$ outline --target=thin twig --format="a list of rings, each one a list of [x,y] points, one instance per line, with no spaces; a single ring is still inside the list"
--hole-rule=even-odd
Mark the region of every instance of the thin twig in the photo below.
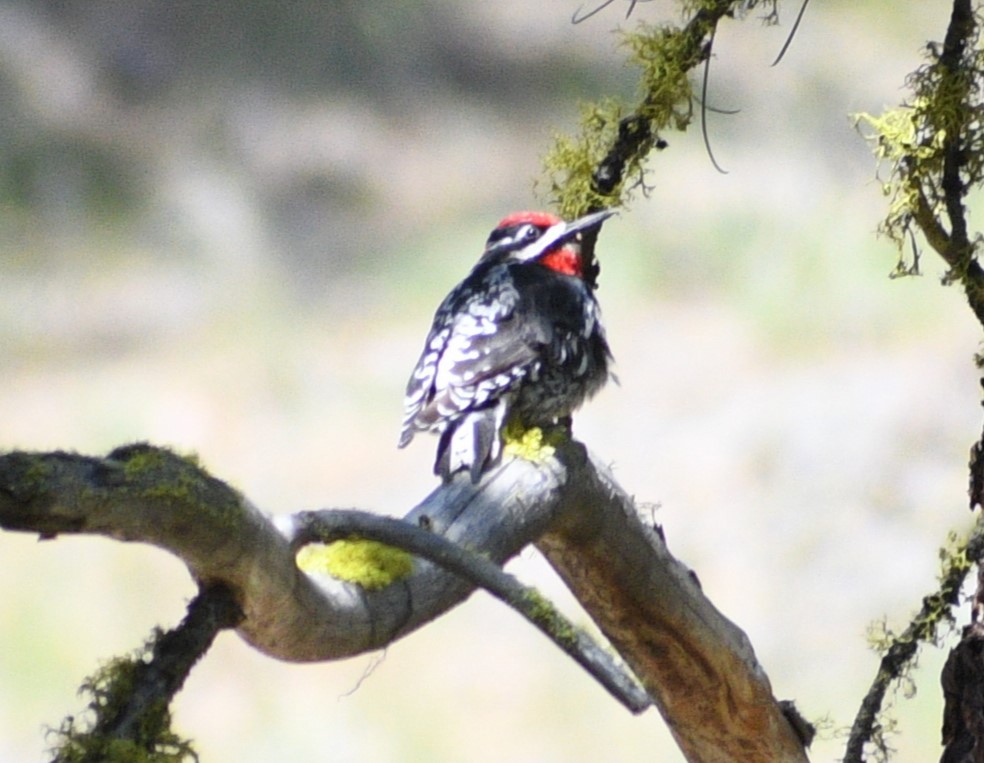
[[[615,0],[604,0],[600,5],[583,15],[579,15],[583,9],[583,5],[578,7],[572,16],[571,23],[575,25],[587,20],[599,13]]]
[[[717,171],[721,174],[728,174],[728,172],[722,168],[715,158],[710,142],[708,132],[706,115],[707,111],[707,97],[709,78],[710,64],[713,52],[713,46],[717,29],[716,24],[711,31],[707,46],[707,55],[704,64],[704,68],[702,80],[701,103],[701,131],[705,149],[712,164]]]
[[[341,539],[359,538],[377,541],[409,552],[426,559],[484,589],[520,613],[602,684],[607,691],[633,713],[640,713],[651,705],[651,700],[643,688],[626,672],[587,633],[573,625],[547,600],[534,589],[521,583],[488,559],[465,549],[439,535],[401,520],[355,510],[325,510],[294,514],[293,537],[288,539],[294,548],[316,541],[327,543]]]
[[[773,67],[779,64],[783,58],[795,36],[809,2],[809,0],[803,0],[800,8],[791,30],[777,56],[771,65]]]
[[[583,15],[579,15],[583,9],[583,5],[578,7],[572,16],[571,23],[576,25],[591,18],[603,10],[614,2],[614,0],[603,0],[603,2],[595,8]],[[629,0],[629,6],[626,13],[626,20],[630,17],[635,7],[638,2],[643,2],[643,0]]]
[[[878,728],[878,716],[882,709],[885,697],[890,686],[904,675],[922,643],[931,641],[936,637],[937,627],[945,618],[952,607],[959,603],[959,593],[970,567],[962,560],[969,559],[975,560],[980,556],[984,539],[984,521],[979,520],[974,532],[961,550],[956,552],[942,574],[939,589],[923,598],[920,610],[901,634],[893,638],[880,663],[876,676],[862,702],[851,729],[845,751],[843,763],[864,763],[864,747],[872,741]]]

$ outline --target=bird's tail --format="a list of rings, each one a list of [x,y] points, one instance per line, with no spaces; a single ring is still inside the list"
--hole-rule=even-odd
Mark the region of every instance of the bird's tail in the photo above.
[[[438,447],[434,470],[446,482],[459,470],[469,471],[472,482],[477,483],[484,470],[499,458],[501,450],[500,432],[506,408],[502,403],[486,408],[470,411],[449,425],[441,435]]]

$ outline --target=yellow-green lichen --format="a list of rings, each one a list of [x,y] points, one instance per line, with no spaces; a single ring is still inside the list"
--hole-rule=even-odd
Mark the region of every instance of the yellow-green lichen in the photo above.
[[[966,282],[965,271],[974,254],[974,246],[966,251],[949,251],[945,222],[952,211],[944,184],[945,167],[956,158],[961,182],[965,188],[980,185],[984,179],[984,93],[980,82],[984,79],[984,52],[978,49],[978,30],[976,26],[969,34],[962,57],[944,55],[933,45],[926,47],[930,62],[912,73],[906,82],[913,94],[908,103],[877,116],[866,114],[855,115],[856,122],[863,127],[878,159],[888,166],[888,177],[882,183],[883,192],[889,199],[889,210],[879,229],[897,244],[901,253],[895,274],[918,273],[918,259],[904,260],[914,223],[932,246],[946,257],[951,266],[951,279]]]
[[[608,98],[594,104],[582,104],[578,132],[573,135],[558,133],[554,134],[554,142],[542,161],[549,177],[547,193],[560,216],[566,219],[575,219],[592,209],[598,209],[613,206],[621,197],[625,179],[621,181],[610,195],[606,196],[600,193],[595,183],[594,171],[618,136],[619,123],[623,115],[623,106],[615,100]]]
[[[908,233],[913,222],[920,214],[928,213],[937,218],[941,211],[942,196],[935,190],[927,196],[927,190],[933,189],[941,170],[939,163],[946,143],[946,132],[942,130],[923,135],[925,101],[918,101],[914,104],[889,110],[878,116],[864,113],[854,115],[855,123],[871,143],[877,159],[889,166],[889,177],[881,182],[882,193],[889,199],[888,211],[879,228],[880,232],[892,240],[899,249],[900,257],[892,276],[919,274],[918,257],[907,260],[905,256]]]
[[[524,610],[534,621],[544,626],[548,632],[552,634],[557,641],[568,646],[573,646],[577,640],[577,632],[571,624],[563,618],[552,603],[535,589],[527,589],[523,595],[525,605]]]
[[[545,431],[540,427],[525,428],[523,424],[516,419],[512,419],[503,427],[502,436],[504,445],[503,452],[505,456],[519,458],[536,463],[541,463],[553,456],[566,437],[562,428],[556,428]]]
[[[637,30],[624,35],[622,43],[630,52],[629,61],[640,68],[641,114],[650,121],[655,132],[670,127],[681,131],[686,129],[692,118],[692,89],[688,73],[700,63],[703,55],[703,47],[694,44],[694,36],[684,29],[668,26],[661,27],[641,24]],[[709,26],[706,33],[711,31]]]
[[[355,583],[369,590],[380,589],[412,574],[413,559],[409,552],[371,540],[352,539],[336,541],[330,544],[311,543],[301,548],[296,557],[298,567],[307,572],[322,572],[347,582]]]
[[[117,447],[107,457],[122,464],[125,476],[129,479],[137,479],[149,472],[156,473],[166,469],[172,468],[177,464],[183,464],[198,470],[204,470],[198,455],[193,452],[181,453],[166,447],[157,446],[146,442],[140,441]]]
[[[573,219],[591,210],[623,205],[629,201],[633,190],[644,186],[644,161],[654,146],[658,145],[660,132],[669,128],[684,130],[692,118],[692,88],[687,74],[700,62],[703,51],[699,33],[694,34],[675,27],[640,24],[635,31],[623,33],[622,44],[627,49],[629,61],[640,68],[639,88],[640,96],[636,106],[628,107],[610,97],[593,104],[583,105],[576,135],[557,134],[543,161],[547,179],[547,194],[560,215],[567,219]],[[611,187],[599,187],[598,169],[610,164],[605,171],[614,183]]]
[[[864,703],[869,704],[874,700],[871,721],[871,743],[875,749],[875,760],[886,760],[887,738],[895,729],[895,720],[889,716],[883,703],[888,687],[893,687],[907,697],[915,695],[916,685],[910,674],[922,643],[931,643],[939,646],[943,631],[953,628],[952,608],[959,603],[961,587],[972,564],[967,544],[980,541],[973,536],[964,540],[951,532],[945,547],[940,549],[941,567],[938,590],[924,597],[920,609],[901,633],[893,632],[884,620],[869,625],[868,640],[872,647],[883,654],[878,672]]]
[[[136,443],[118,448],[109,454],[109,459],[120,463],[126,485],[114,488],[118,490],[129,490],[139,500],[167,501],[195,506],[198,511],[212,514],[214,519],[223,521],[232,531],[235,523],[242,518],[242,497],[234,488],[212,477],[202,467],[196,454],[182,454],[146,443]]]
[[[778,19],[775,0],[684,0],[679,5],[685,20],[680,26],[639,23],[634,30],[622,32],[622,46],[628,50],[628,62],[640,69],[637,103],[630,106],[613,99],[583,106],[577,132],[574,136],[558,134],[543,160],[545,182],[539,183],[548,199],[562,217],[572,220],[590,211],[627,205],[634,189],[645,189],[645,160],[653,149],[666,146],[659,135],[667,129],[684,130],[692,122],[694,97],[690,74],[709,58],[716,26],[723,18],[741,18],[754,9],[762,8],[765,23],[775,24]]]
[[[960,587],[974,563],[969,557],[967,549],[968,540],[951,531],[945,545],[939,549],[941,567],[938,577],[939,589],[924,597],[920,611],[914,616],[902,634],[895,633],[883,619],[868,626],[868,642],[878,652],[887,652],[895,643],[918,642],[938,643],[940,627],[953,622],[952,608],[958,603]]]

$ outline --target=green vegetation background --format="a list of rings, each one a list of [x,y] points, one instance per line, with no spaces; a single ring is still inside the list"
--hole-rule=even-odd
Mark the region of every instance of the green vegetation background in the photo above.
[[[509,210],[540,205],[532,186],[554,131],[573,129],[579,100],[634,92],[611,29],[674,18],[669,2],[639,3],[628,23],[620,2],[578,27],[569,24],[576,0],[482,2],[165,2],[161,0],[5,1],[0,14],[0,448],[65,449],[96,453],[142,438],[193,452],[269,512],[352,505],[400,515],[433,487],[431,441],[395,451],[403,387],[439,299],[471,266],[490,227]],[[942,36],[950,8],[944,1],[852,2],[813,3],[783,64],[769,68],[797,9],[783,5],[784,26],[766,29],[753,19],[720,27],[711,71],[709,105],[742,112],[707,115],[715,156],[730,174],[715,173],[697,133],[667,136],[671,146],[651,163],[651,194],[606,226],[600,244],[602,301],[621,380],[576,417],[576,433],[613,464],[622,484],[655,512],[675,553],[695,568],[709,596],[748,632],[780,698],[795,698],[807,717],[830,716],[834,729],[815,745],[815,760],[838,758],[837,728],[848,724],[877,665],[864,636],[872,620],[899,628],[935,579],[937,549],[948,529],[969,524],[965,501],[967,449],[981,432],[974,354],[980,333],[959,292],[939,286],[940,267],[927,258],[924,278],[889,281],[896,254],[873,234],[884,209],[870,153],[847,114],[895,106],[926,41]],[[176,729],[195,740],[204,761],[514,761],[681,760],[656,713],[633,719],[516,616],[479,593],[468,604],[378,656],[310,667],[273,663],[226,634],[192,675],[176,706]],[[97,663],[140,646],[154,624],[175,624],[194,588],[179,562],[156,550],[95,539],[37,540],[8,534],[0,538],[0,760],[41,760],[44,729],[81,707],[74,690]],[[938,755],[940,653],[926,653],[917,697],[899,702],[899,761],[925,761]],[[512,568],[573,611],[573,604],[538,556],[528,551]]]

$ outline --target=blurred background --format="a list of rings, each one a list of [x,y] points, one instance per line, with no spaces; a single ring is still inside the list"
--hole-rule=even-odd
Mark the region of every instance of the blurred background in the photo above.
[[[608,94],[634,97],[635,80],[612,29],[676,18],[671,2],[616,3],[581,25],[569,23],[580,0],[453,2],[68,0],[2,1],[0,21],[0,449],[66,449],[94,455],[139,439],[198,453],[206,466],[271,512],[352,505],[400,516],[435,486],[428,437],[396,451],[403,389],[438,301],[469,270],[493,224],[508,211],[545,205],[533,186],[553,133],[573,130],[579,102]],[[938,549],[948,530],[967,528],[966,459],[981,427],[975,354],[981,334],[958,289],[940,287],[940,265],[927,253],[922,278],[889,280],[897,254],[874,233],[885,206],[870,152],[848,115],[896,105],[927,41],[942,39],[950,13],[948,1],[813,2],[782,64],[771,68],[799,6],[783,4],[778,28],[753,18],[720,26],[710,76],[709,105],[740,114],[708,114],[709,139],[726,174],[715,172],[695,126],[651,161],[651,193],[606,225],[599,244],[602,303],[620,379],[576,417],[575,430],[664,528],[672,552],[694,568],[715,604],[747,631],[779,697],[795,699],[807,718],[826,719],[812,759],[833,761],[878,663],[865,638],[872,622],[900,630],[935,582]],[[320,666],[275,664],[226,633],[192,674],[175,707],[176,729],[194,739],[203,761],[682,761],[656,711],[634,719],[516,615],[478,593],[467,604],[380,654]],[[42,760],[48,727],[81,710],[76,687],[101,661],[139,647],[154,626],[177,624],[195,588],[179,562],[157,549],[90,538],[35,539],[6,533],[0,539],[0,761]],[[916,696],[896,699],[898,762],[938,758],[941,651],[922,654]],[[584,619],[540,557],[530,549],[510,568]]]

